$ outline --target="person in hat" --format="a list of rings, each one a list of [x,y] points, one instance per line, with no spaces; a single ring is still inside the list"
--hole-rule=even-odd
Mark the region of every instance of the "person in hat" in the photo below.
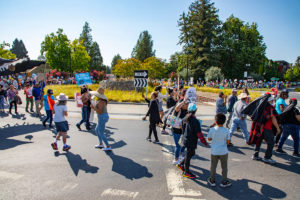
[[[270,157],[272,157],[272,153],[274,146],[274,136],[280,133],[281,131],[276,117],[278,116],[278,115],[273,105],[274,101],[274,97],[271,96],[269,92],[264,95],[268,95],[267,104],[265,108],[261,114],[259,114],[263,116],[262,117],[261,133],[259,136],[256,142],[255,152],[253,156],[252,157],[253,160],[262,160],[259,156],[260,147],[263,140],[265,140],[267,144],[267,147],[263,161],[266,163],[270,164],[274,164],[277,162]],[[275,134],[273,130],[273,125],[274,126],[276,130]]]
[[[203,135],[201,130],[201,126],[199,121],[196,117],[195,114],[197,110],[197,107],[195,103],[190,103],[188,106],[188,113],[184,119],[183,120],[186,124],[182,138],[183,144],[186,148],[186,152],[185,157],[180,163],[176,165],[179,169],[183,171],[183,176],[187,178],[191,178],[192,179],[196,177],[189,169],[190,163],[191,158],[195,155],[195,151],[197,147],[198,139],[199,138],[202,143],[203,143],[206,147],[207,143]]]
[[[274,151],[277,153],[282,154],[286,154],[286,153],[282,148],[287,138],[291,135],[294,142],[294,151],[292,156],[298,158],[300,157],[299,150],[299,140],[300,120],[300,113],[298,109],[296,108],[297,104],[297,99],[293,97],[290,101],[290,105],[289,106],[285,108],[284,112],[279,116],[281,120],[280,121],[283,126],[283,131],[279,143],[277,150]]]
[[[226,128],[229,128],[229,126],[231,119],[233,115],[233,108],[234,104],[238,101],[237,94],[237,89],[235,88],[233,89],[232,90],[232,95],[229,96],[228,101],[228,108],[227,110],[229,114],[228,117],[226,124]]]
[[[96,132],[99,140],[99,144],[94,146],[96,147],[94,148],[99,148],[104,150],[105,151],[111,150],[111,146],[110,146],[104,133],[105,129],[105,125],[108,121],[109,120],[109,116],[107,110],[107,106],[108,100],[106,96],[104,94],[105,89],[101,87],[99,87],[97,91],[98,92],[93,93],[95,97],[94,96],[94,101],[95,99],[96,103],[95,105],[91,104],[91,108],[95,110],[98,116],[98,123],[96,127]],[[106,146],[105,148],[103,144],[103,143],[103,141]]]
[[[26,85],[26,88],[24,89],[24,93],[26,96],[26,106],[25,108],[26,112],[29,112],[28,109],[30,103],[30,112],[34,112],[33,109],[33,101],[32,88],[28,82]]]
[[[249,133],[247,129],[246,116],[247,115],[241,113],[248,104],[246,103],[248,96],[246,93],[241,93],[239,96],[240,101],[239,99],[237,102],[234,106],[233,111],[233,119],[231,127],[229,132],[230,134],[230,138],[232,138],[232,136],[237,127],[240,127],[241,131],[242,131],[245,142],[247,142],[249,138]],[[232,145],[231,141],[228,145]]]
[[[43,94],[43,93],[41,89],[39,84],[37,82],[34,86],[34,88],[32,90],[32,94],[34,98],[35,106],[37,115],[40,116],[41,116],[41,112],[40,112],[43,106],[43,100],[42,102]]]
[[[44,105],[47,117],[46,115],[46,117],[43,121],[43,126],[46,127],[46,123],[49,119],[50,120],[49,124],[49,128],[52,128],[53,115],[52,113],[53,107],[55,103],[55,98],[53,96],[53,91],[52,89],[48,89],[47,91],[47,95],[44,95],[43,97]]]
[[[75,126],[80,130],[81,130],[80,125],[85,122],[86,128],[88,130],[90,130],[90,125],[89,121],[91,110],[91,96],[87,87],[83,87],[81,90],[81,99],[83,104],[82,109],[82,120]]]
[[[68,123],[65,117],[68,116],[67,108],[66,104],[67,104],[68,97],[63,93],[59,93],[61,94],[55,98],[58,100],[58,103],[54,104],[53,107],[52,113],[54,114],[54,120],[53,118],[56,127],[57,133],[56,137],[53,143],[51,143],[53,150],[58,150],[57,141],[62,135],[63,139],[63,151],[67,151],[72,148],[71,147],[70,145],[67,145],[67,132],[69,129]]]

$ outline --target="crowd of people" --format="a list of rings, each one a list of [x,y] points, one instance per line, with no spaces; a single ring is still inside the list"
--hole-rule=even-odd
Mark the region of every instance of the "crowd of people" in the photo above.
[[[154,136],[154,143],[159,143],[159,139],[157,131],[157,126],[162,128],[161,134],[172,135],[175,147],[173,164],[177,166],[182,172],[183,176],[192,179],[196,177],[189,169],[191,159],[195,154],[198,138],[205,146],[209,143],[207,141],[211,142],[211,170],[208,182],[211,186],[216,186],[215,178],[218,161],[220,160],[222,169],[222,180],[220,184],[221,187],[229,187],[231,184],[227,177],[228,169],[228,148],[234,145],[232,142],[233,133],[239,128],[242,132],[245,144],[255,145],[254,153],[252,157],[253,160],[262,160],[267,163],[274,164],[276,161],[272,159],[274,145],[277,147],[275,153],[286,154],[282,147],[290,134],[294,141],[294,151],[292,156],[299,158],[299,139],[300,113],[296,106],[298,101],[292,98],[288,106],[285,101],[289,98],[288,90],[282,90],[277,100],[272,94],[268,93],[250,103],[250,97],[247,88],[244,88],[242,93],[237,97],[237,89],[233,88],[232,92],[227,102],[227,96],[221,91],[216,101],[216,113],[214,123],[210,128],[207,135],[207,140],[204,136],[201,129],[201,122],[196,117],[197,107],[196,102],[191,101],[187,95],[187,91],[183,86],[171,88],[167,88],[167,94],[162,94],[162,86],[157,86],[152,94],[150,100],[144,97],[148,104],[148,110],[143,119],[144,121],[149,115],[149,134],[145,139],[152,143],[152,132]],[[53,128],[53,120],[57,131],[56,139],[50,144],[54,150],[58,150],[58,141],[62,136],[63,147],[63,151],[71,150],[71,146],[67,144],[67,133],[69,129],[69,124],[66,118],[68,115],[67,101],[68,97],[62,93],[55,98],[51,89],[49,89],[44,94],[45,82],[38,82],[25,82],[24,94],[26,95],[26,102],[25,111],[34,113],[41,118],[41,110],[44,106],[46,116],[42,121],[43,127],[47,127],[46,123],[49,122],[49,128]],[[91,113],[96,112],[98,117],[98,121],[95,131],[98,137],[99,143],[94,147],[106,151],[113,150],[105,135],[105,126],[109,119],[107,106],[108,100],[104,93],[106,89],[99,87],[97,91],[92,91],[86,86],[81,87],[82,113],[82,119],[75,125],[81,132],[81,125],[85,124],[86,130],[91,131],[90,119]],[[20,91],[18,86],[13,84],[6,86],[4,82],[0,86],[0,111],[4,113],[4,103],[6,99],[9,104],[9,112],[11,115],[13,106],[17,115],[18,113],[17,106],[23,102],[19,95]],[[260,146],[264,140],[267,144],[267,149],[264,158],[259,157]],[[251,117],[252,123],[250,131],[248,131],[247,124],[247,116]],[[167,110],[163,111],[163,100],[166,99],[166,106]],[[170,127],[171,133],[166,132],[166,127]],[[33,108],[35,103],[35,111]]]

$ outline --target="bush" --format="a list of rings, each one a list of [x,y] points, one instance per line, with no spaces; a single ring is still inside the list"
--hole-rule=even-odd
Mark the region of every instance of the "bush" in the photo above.
[[[294,92],[295,91],[296,92],[300,92],[300,88],[295,88]]]
[[[222,73],[220,68],[216,67],[210,67],[205,73],[205,79],[209,81],[212,81],[219,80],[219,81],[224,79],[224,75]]]

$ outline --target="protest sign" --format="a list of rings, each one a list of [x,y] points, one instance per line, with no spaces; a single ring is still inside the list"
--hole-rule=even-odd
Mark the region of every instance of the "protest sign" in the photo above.
[[[86,85],[90,85],[92,84],[91,79],[89,75],[89,73],[78,73],[80,74],[75,74],[76,81],[78,86]]]
[[[83,105],[81,98],[82,97],[80,93],[75,93],[74,97],[75,95],[75,98],[77,107],[82,107]]]
[[[187,100],[189,103],[196,103],[197,100],[196,89],[197,88],[191,87],[187,90],[186,94]]]

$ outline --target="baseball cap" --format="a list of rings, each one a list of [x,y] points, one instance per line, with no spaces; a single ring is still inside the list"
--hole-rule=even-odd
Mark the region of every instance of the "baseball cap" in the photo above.
[[[188,107],[188,111],[191,112],[192,112],[196,111],[197,107],[195,103],[190,103]]]

